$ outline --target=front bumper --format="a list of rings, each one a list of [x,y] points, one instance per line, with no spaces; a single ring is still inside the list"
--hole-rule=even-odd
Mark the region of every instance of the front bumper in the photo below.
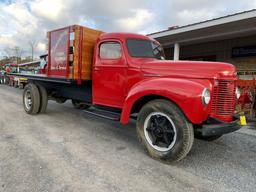
[[[240,121],[238,119],[234,121],[229,123],[223,122],[219,120],[215,119],[211,117],[210,118],[207,123],[207,124],[202,125],[202,129],[200,130],[203,137],[204,136],[216,136],[226,134],[239,130],[243,126],[240,123]]]

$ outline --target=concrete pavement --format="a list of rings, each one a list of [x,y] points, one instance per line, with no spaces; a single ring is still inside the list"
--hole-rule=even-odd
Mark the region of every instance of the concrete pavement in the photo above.
[[[49,103],[47,114],[35,116],[27,115],[23,110],[21,95],[22,90],[0,85],[0,192],[38,191],[42,192],[97,191],[152,191],[157,192],[170,191],[181,192],[188,191],[209,192],[213,191],[220,192],[254,192],[256,184],[256,136],[241,132],[241,131],[227,135],[214,142],[205,142],[196,140],[190,153],[183,161],[172,165],[167,165],[154,160],[147,156],[137,139],[134,121],[124,127],[118,123],[90,116],[81,111],[73,109],[69,101],[65,105],[60,105],[53,102]]]

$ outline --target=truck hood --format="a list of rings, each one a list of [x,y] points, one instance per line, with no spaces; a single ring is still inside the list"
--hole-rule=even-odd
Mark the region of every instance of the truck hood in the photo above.
[[[236,72],[236,68],[231,64],[218,62],[211,62],[189,61],[172,61],[168,60],[163,61],[159,60],[150,60],[146,62],[141,62],[141,69],[145,76],[161,76],[177,78],[194,78],[198,79],[229,78],[236,78],[237,74]]]

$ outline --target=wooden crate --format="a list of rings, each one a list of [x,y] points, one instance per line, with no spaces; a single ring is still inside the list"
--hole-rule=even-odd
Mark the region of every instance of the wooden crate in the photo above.
[[[97,39],[103,32],[85,27],[79,26],[75,26],[74,33],[75,37],[74,41],[74,45],[73,66],[72,68],[73,72],[73,79],[90,80],[91,78],[92,62],[93,64],[94,49],[96,42]]]
[[[79,84],[84,80],[90,80],[94,53],[94,48],[98,37],[104,32],[77,25],[74,25],[48,32],[49,43],[48,54],[49,55],[47,75],[56,77],[61,78],[66,78],[76,80]]]

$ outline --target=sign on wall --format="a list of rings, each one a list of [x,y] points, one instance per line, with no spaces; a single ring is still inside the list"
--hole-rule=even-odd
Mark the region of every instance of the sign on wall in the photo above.
[[[243,57],[245,57],[256,56],[256,45],[252,45],[254,46],[237,47],[233,48],[232,51],[232,58]]]

